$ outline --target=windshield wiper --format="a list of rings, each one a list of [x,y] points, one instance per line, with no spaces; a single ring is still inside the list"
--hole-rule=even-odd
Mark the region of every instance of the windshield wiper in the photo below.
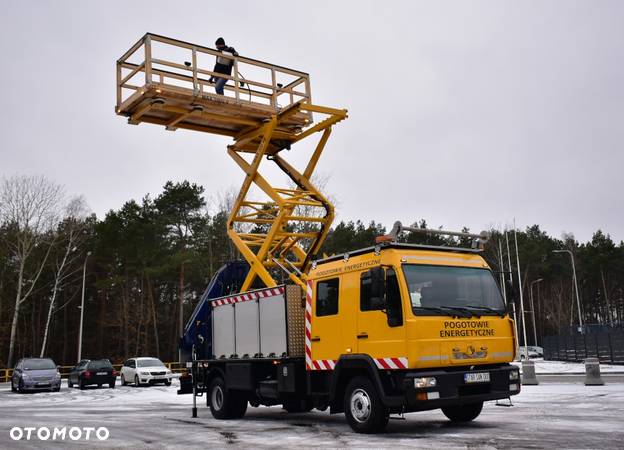
[[[444,313],[452,312],[453,316],[462,317],[471,317],[474,315],[471,311],[461,308],[457,308],[445,306],[434,307],[418,306],[416,308],[434,311]],[[457,311],[463,312],[465,314],[457,314]]]
[[[474,316],[476,317],[480,317],[479,315],[469,309],[465,307],[453,306],[442,306],[442,308],[445,308],[457,311],[461,311],[467,313],[468,315],[464,317],[470,317]]]
[[[503,317],[505,316],[506,312],[505,310],[491,308],[491,307],[472,305],[466,305],[466,307],[470,308],[483,310],[485,311],[492,312]]]

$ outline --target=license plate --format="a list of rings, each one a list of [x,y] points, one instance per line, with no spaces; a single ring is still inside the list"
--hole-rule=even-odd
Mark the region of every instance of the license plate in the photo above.
[[[490,382],[490,373],[488,372],[481,372],[479,373],[465,373],[464,376],[464,381],[467,383],[473,383]]]
[[[105,372],[97,372],[96,375],[106,375],[109,373]]]

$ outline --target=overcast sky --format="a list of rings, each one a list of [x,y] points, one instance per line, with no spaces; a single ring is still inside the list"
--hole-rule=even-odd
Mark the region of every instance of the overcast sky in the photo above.
[[[309,72],[316,104],[349,109],[349,119],[336,126],[317,170],[330,178],[326,189],[337,202],[337,219],[377,220],[390,227],[397,218],[405,223],[425,217],[431,225],[454,229],[467,225],[474,231],[515,222],[522,228],[535,222],[555,238],[568,231],[586,242],[599,227],[618,241],[624,239],[624,1],[396,1],[235,2],[129,1],[21,1],[3,1],[0,22],[2,117],[0,124],[0,175],[43,174],[66,187],[70,194],[83,194],[98,218],[130,199],[158,194],[166,180],[188,180],[204,185],[209,197],[241,185],[242,173],[225,152],[228,138],[181,130],[173,133],[152,125],[131,126],[115,113],[115,61],[147,31],[211,47],[220,35],[242,55]],[[301,167],[307,157],[295,147],[286,157]]]

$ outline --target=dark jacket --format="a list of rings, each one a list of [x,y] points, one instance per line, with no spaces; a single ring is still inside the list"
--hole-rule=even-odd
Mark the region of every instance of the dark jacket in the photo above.
[[[213,72],[222,73],[222,74],[231,75],[232,72],[233,60],[225,57],[217,56],[216,63],[214,67]],[[219,51],[223,53],[227,53],[234,56],[238,56],[238,54],[233,47],[225,47],[224,49]]]

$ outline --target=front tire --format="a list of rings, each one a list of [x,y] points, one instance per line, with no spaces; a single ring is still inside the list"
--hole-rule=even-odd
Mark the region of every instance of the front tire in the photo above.
[[[165,386],[170,386],[171,384],[171,380],[167,380],[164,382]]]
[[[135,375],[134,379],[134,383],[135,387],[139,387],[140,385],[138,375]]]
[[[122,373],[121,378],[121,384],[122,386],[126,386],[128,384],[126,380],[125,379],[124,375]]]
[[[243,417],[246,411],[248,403],[247,398],[241,394],[234,391],[228,391],[223,378],[217,377],[210,384],[208,400],[212,416],[220,420],[235,419]]]
[[[447,418],[453,422],[458,423],[462,423],[469,422],[473,420],[478,417],[482,410],[483,402],[477,402],[479,403],[474,403],[457,406],[443,407],[442,411]]]
[[[378,392],[370,379],[362,376],[357,376],[350,381],[345,392],[344,403],[344,409],[347,420],[352,429],[356,432],[369,434],[382,432],[386,428],[389,418],[389,414],[382,402]]]
[[[11,381],[11,390],[12,392],[16,392],[17,390],[15,386],[14,387],[14,382],[12,378]]]

